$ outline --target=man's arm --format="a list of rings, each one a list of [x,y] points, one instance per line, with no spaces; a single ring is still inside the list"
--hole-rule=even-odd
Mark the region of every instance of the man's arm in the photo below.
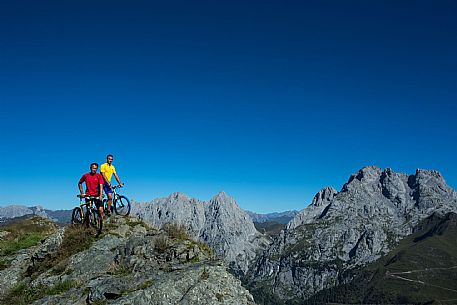
[[[106,182],[109,186],[110,188],[111,186],[111,184],[108,180],[105,174],[104,165],[106,164],[103,164],[100,169],[100,173],[102,176],[104,180],[104,182]]]
[[[78,183],[78,186],[80,191],[80,195],[84,195],[82,187],[82,183]]]
[[[99,184],[99,191],[100,197],[99,195],[99,200],[102,201],[103,197],[103,184]]]
[[[123,185],[120,180],[120,179],[117,174],[118,173],[114,172],[115,179],[117,180],[118,184],[122,186]]]
[[[85,175],[83,175],[80,179],[78,185],[80,191],[80,195],[84,195],[84,193],[82,188],[82,184],[85,180]]]
[[[106,182],[111,188],[111,184],[112,183],[108,182],[108,180],[104,172],[101,172],[102,178],[103,176],[104,182]]]

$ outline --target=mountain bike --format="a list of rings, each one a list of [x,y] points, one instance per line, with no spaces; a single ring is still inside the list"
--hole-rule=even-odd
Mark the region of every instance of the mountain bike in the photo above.
[[[119,185],[117,186],[112,186],[111,188],[113,191],[113,200],[112,198],[111,212],[114,208],[115,213],[118,215],[125,216],[129,215],[131,207],[130,200],[126,197],[117,193],[116,189],[123,187]],[[103,201],[103,207],[104,205],[106,212],[107,210],[107,203],[108,199],[106,197]]]
[[[85,196],[77,195],[78,198],[80,198],[80,202],[79,207],[75,207],[72,212],[72,224],[85,224],[86,226],[94,228],[97,232],[97,236],[101,234],[103,226],[103,222],[100,214],[95,204],[95,200],[98,200],[98,197],[94,196]]]

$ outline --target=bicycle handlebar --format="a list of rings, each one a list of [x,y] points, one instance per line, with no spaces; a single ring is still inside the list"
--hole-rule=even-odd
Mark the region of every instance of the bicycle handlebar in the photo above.
[[[122,185],[118,185],[117,186],[113,186],[110,188],[114,189],[121,188],[124,186]]]
[[[100,196],[96,196],[86,195],[88,196],[84,195],[77,195],[77,197],[83,199],[81,198],[92,199],[98,199],[99,197]]]

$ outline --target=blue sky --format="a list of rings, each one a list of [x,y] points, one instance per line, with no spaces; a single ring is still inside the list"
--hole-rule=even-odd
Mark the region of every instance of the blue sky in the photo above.
[[[179,191],[206,201],[222,189],[233,196],[243,208],[263,212],[304,208],[319,189],[327,185],[340,189],[351,174],[367,164],[413,174],[416,168],[438,169],[453,188],[457,186],[456,140],[457,82],[457,3],[453,1],[397,1],[211,1],[202,2],[169,1],[165,4],[151,1],[111,2],[13,1],[0,3],[0,204],[42,205],[51,209],[70,208],[76,204],[77,182],[92,162],[103,162],[107,152],[115,155],[114,163],[126,185],[125,194],[136,200],[147,201]]]

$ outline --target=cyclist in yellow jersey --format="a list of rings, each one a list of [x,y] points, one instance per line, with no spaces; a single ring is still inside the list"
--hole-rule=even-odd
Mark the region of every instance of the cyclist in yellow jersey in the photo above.
[[[101,173],[105,181],[103,186],[105,194],[107,194],[108,198],[107,203],[107,213],[109,217],[111,212],[112,197],[113,191],[111,188],[112,186],[110,182],[113,175],[114,175],[117,181],[120,186],[123,186],[123,183],[121,183],[120,179],[116,172],[114,165],[112,165],[113,159],[113,155],[109,154],[106,158],[107,158],[107,162],[101,165],[100,170]]]

